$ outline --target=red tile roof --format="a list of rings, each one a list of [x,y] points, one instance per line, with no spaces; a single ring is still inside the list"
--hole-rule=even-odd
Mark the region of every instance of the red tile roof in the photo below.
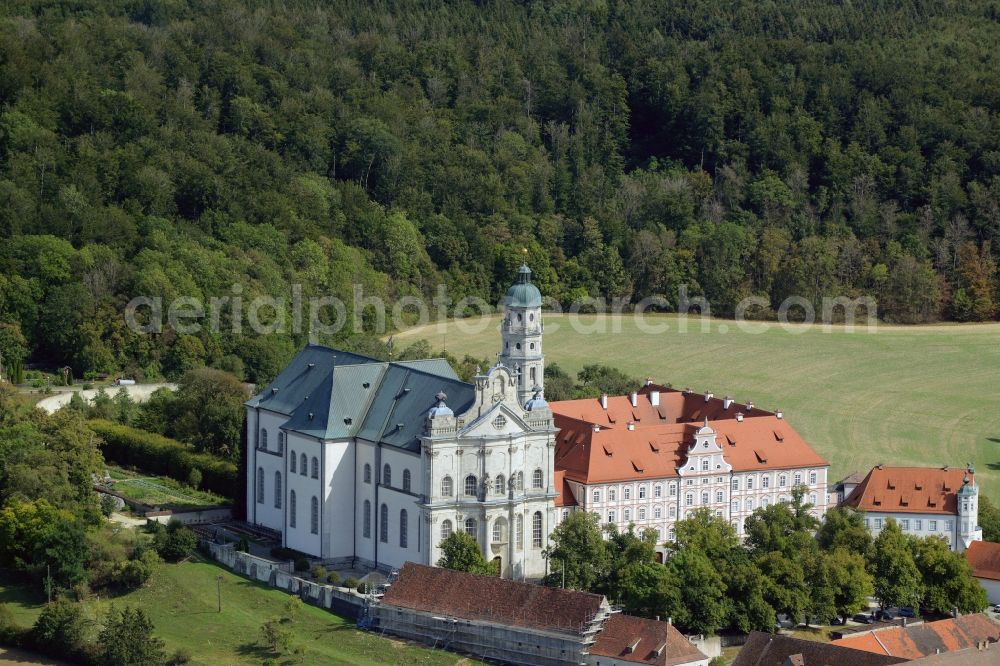
[[[875,654],[827,643],[764,633],[754,631],[750,636],[731,666],[785,666],[791,658],[795,657],[797,661],[805,666],[885,666],[906,662],[903,658]]]
[[[459,618],[579,635],[587,623],[603,609],[607,609],[607,602],[601,595],[547,587],[406,562],[382,598],[383,604]]]
[[[967,560],[977,578],[983,578],[993,580],[1000,580],[1000,543],[995,543],[983,541],[973,541],[965,553]]]
[[[553,502],[556,507],[563,507],[576,506],[577,502],[573,494],[568,482],[565,478],[565,471],[556,469],[554,473],[554,484],[558,494]]]
[[[647,386],[637,395],[637,405],[633,407],[628,396],[608,397],[608,410],[602,407],[599,399],[560,401],[550,403],[558,429],[555,463],[556,469],[565,471],[566,478],[587,483],[596,483],[649,478],[676,477],[678,469],[684,462],[697,429],[703,426],[706,418],[734,471],[745,471],[828,466],[828,462],[813,450],[786,421],[769,412],[733,403],[727,408],[722,400],[674,391],[654,386]],[[659,406],[653,405],[649,391],[661,389]],[[742,422],[736,419],[737,412],[745,414]]]
[[[663,622],[619,614],[614,614],[606,621],[590,651],[591,655],[609,657],[621,661],[658,666],[678,666],[707,659],[707,657],[671,625]]]
[[[888,628],[835,640],[830,644],[874,653],[912,659],[916,659],[941,652],[955,651],[978,646],[982,641],[997,642],[1000,638],[1000,625],[982,613],[928,623]]]
[[[865,478],[844,501],[844,505],[870,511],[896,513],[921,513],[957,515],[957,493],[961,488],[967,471],[963,468],[891,467],[874,467]],[[970,483],[974,483],[974,474],[968,474]]]

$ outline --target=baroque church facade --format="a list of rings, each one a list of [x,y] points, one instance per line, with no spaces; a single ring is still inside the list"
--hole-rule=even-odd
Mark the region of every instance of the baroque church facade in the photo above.
[[[327,561],[386,570],[398,569],[407,561],[435,565],[441,556],[440,542],[459,529],[474,537],[487,559],[499,561],[502,576],[519,580],[540,578],[547,572],[542,552],[558,519],[555,503],[558,492],[554,471],[555,429],[552,411],[543,397],[542,302],[527,265],[520,268],[517,282],[507,291],[497,365],[477,374],[471,384],[461,381],[444,359],[387,363],[318,345],[307,345],[271,384],[247,402],[247,520],[280,535],[282,545]]]

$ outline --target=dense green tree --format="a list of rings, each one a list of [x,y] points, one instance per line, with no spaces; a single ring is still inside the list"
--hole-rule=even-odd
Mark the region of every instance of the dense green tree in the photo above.
[[[975,578],[971,568],[963,554],[951,551],[945,539],[941,537],[926,537],[913,541],[913,556],[923,583],[923,603],[929,608],[945,615],[956,608],[962,613],[978,613],[987,607],[986,592]]]
[[[564,583],[567,588],[583,590],[595,589],[601,579],[605,576],[609,562],[609,555],[603,538],[599,518],[591,512],[580,511],[572,513],[553,530],[549,538],[551,545],[543,552],[550,564],[550,573],[546,582],[550,585],[560,585]]]
[[[172,425],[166,434],[191,443],[199,450],[235,460],[240,456],[240,442],[244,412],[243,404],[249,396],[247,389],[236,377],[222,371],[205,368],[189,372],[179,381],[176,398],[170,405],[169,414]]]
[[[865,526],[863,512],[856,511],[848,507],[834,507],[827,511],[816,535],[819,544],[822,549],[832,552],[838,548],[842,548],[849,552],[863,555],[868,552],[872,542],[871,531]]]
[[[978,524],[982,528],[984,540],[994,542],[1000,542],[1000,511],[986,495],[979,496],[979,503]]]
[[[73,658],[84,645],[87,633],[87,621],[84,616],[82,606],[64,597],[59,597],[43,607],[31,631],[32,641],[40,648],[48,654],[60,657]]]
[[[904,605],[913,606],[918,604],[924,593],[920,570],[916,564],[906,537],[894,519],[890,518],[873,543],[868,560],[868,569],[874,580],[874,595],[883,607]]]
[[[712,634],[722,625],[726,618],[726,586],[721,573],[706,556],[692,549],[685,549],[674,556],[669,563],[669,567],[673,570],[677,586],[680,592],[680,606],[675,610],[674,617],[676,623],[687,631],[695,633]]]
[[[104,666],[160,666],[167,661],[162,641],[153,635],[153,626],[144,610],[127,606],[119,611],[112,607],[104,620],[104,626],[98,637],[99,653],[99,662]]]
[[[837,614],[845,618],[867,607],[867,596],[874,594],[874,583],[872,577],[866,569],[864,557],[860,553],[844,547],[836,547],[825,555],[834,594],[833,601]]]
[[[474,538],[462,531],[456,531],[442,541],[440,545],[442,556],[437,563],[439,567],[483,575],[495,576],[499,574],[497,563],[493,562],[487,562]]]

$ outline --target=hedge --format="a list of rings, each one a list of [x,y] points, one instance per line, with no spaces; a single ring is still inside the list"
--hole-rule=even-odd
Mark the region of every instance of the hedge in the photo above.
[[[125,466],[135,467],[148,473],[167,476],[186,484],[192,470],[197,469],[202,475],[201,487],[228,498],[235,498],[238,488],[238,472],[235,464],[205,453],[197,453],[188,445],[157,434],[108,421],[95,419],[88,421],[89,427],[102,438],[100,446],[105,458]]]

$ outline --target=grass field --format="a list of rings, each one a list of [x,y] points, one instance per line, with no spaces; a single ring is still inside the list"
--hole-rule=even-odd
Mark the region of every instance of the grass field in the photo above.
[[[165,477],[144,475],[120,468],[108,466],[108,473],[113,482],[112,490],[128,498],[150,506],[215,506],[232,504],[230,500],[206,491],[197,490],[184,486],[172,479]]]
[[[623,315],[618,333],[608,319],[602,332],[597,315],[579,315],[580,326],[596,332],[582,333],[573,329],[570,315],[546,315],[545,360],[573,372],[590,363],[613,365],[641,379],[651,375],[658,382],[752,400],[762,407],[783,409],[789,422],[831,463],[834,480],[854,470],[866,471],[875,464],[906,465],[962,465],[973,462],[985,493],[1000,503],[1000,324],[899,327],[880,324],[874,334],[859,326],[852,334],[839,326],[826,333],[819,326],[790,332],[775,324],[749,323],[761,333],[742,332],[732,321],[706,319],[709,330],[703,333],[701,319],[688,318],[686,334],[679,332],[678,319],[674,315],[646,316],[647,323],[670,326],[660,334],[642,333],[631,315]],[[498,319],[493,319],[483,331],[466,333],[470,322],[448,322],[444,333],[434,324],[395,335],[400,346],[424,338],[437,350],[445,343],[449,352],[493,359],[499,347]]]
[[[85,602],[87,616],[97,621],[113,603],[118,607],[126,605],[143,607],[150,616],[155,628],[155,634],[164,640],[169,654],[182,646],[193,655],[192,664],[223,666],[234,664],[259,664],[271,654],[258,644],[260,626],[267,620],[280,615],[290,595],[245,579],[213,564],[201,562],[187,562],[175,565],[162,564],[146,587],[115,599],[93,599]],[[321,665],[364,665],[389,664],[438,666],[479,663],[461,659],[460,655],[417,647],[356,629],[353,623],[319,608],[303,605],[300,616],[290,626],[293,630],[292,647],[303,647],[300,664]],[[9,604],[21,624],[31,626],[40,611],[42,599],[21,589],[0,584],[0,601]],[[216,579],[220,575],[224,612],[217,613]]]

